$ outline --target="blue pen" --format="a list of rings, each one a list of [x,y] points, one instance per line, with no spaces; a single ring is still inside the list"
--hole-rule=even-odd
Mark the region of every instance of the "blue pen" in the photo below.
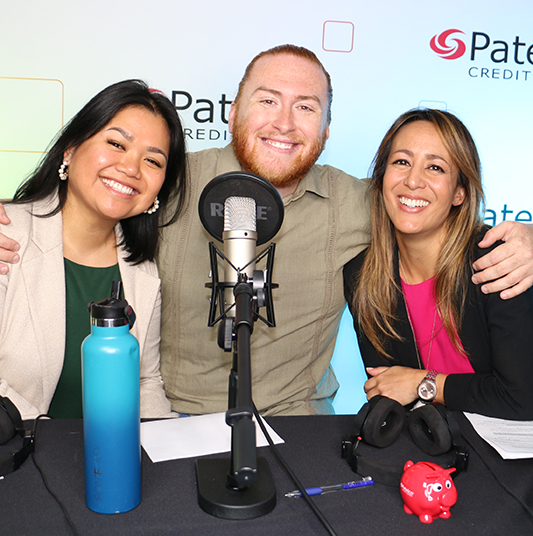
[[[315,495],[319,495],[330,492],[341,491],[347,490],[373,485],[374,481],[371,476],[368,476],[359,481],[348,482],[348,483],[334,485],[317,487],[307,488],[306,489],[307,494],[311,496]],[[302,497],[300,490],[296,490],[285,494],[285,496],[291,498]]]

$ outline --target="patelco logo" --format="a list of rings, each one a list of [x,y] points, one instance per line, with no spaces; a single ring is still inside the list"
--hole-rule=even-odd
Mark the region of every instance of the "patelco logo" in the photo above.
[[[430,42],[431,49],[443,59],[453,60],[462,57],[466,50],[466,45],[459,37],[449,37],[454,34],[465,34],[461,31],[456,29],[449,29],[433,37]]]
[[[460,58],[464,55],[471,63],[467,66],[468,76],[472,78],[529,82],[533,80],[533,68],[533,44],[522,39],[519,35],[515,35],[514,40],[498,38],[494,39],[488,34],[484,32],[472,32],[470,37],[462,31],[457,29],[449,29],[434,36],[430,41],[430,48],[443,59],[452,60]],[[465,55],[468,46],[469,54]],[[464,62],[459,63],[464,66]]]

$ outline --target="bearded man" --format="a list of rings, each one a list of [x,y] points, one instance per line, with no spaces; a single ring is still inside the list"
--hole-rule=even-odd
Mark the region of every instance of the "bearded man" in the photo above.
[[[261,53],[247,67],[229,116],[229,129],[233,136],[231,146],[188,154],[191,184],[184,209],[177,222],[162,230],[163,238],[158,262],[162,284],[162,321],[161,370],[167,395],[175,412],[198,414],[226,411],[228,403],[228,378],[233,356],[221,350],[217,343],[217,329],[207,327],[210,292],[205,286],[210,269],[208,242],[212,240],[201,224],[198,213],[198,200],[207,182],[223,173],[243,170],[263,176],[277,188],[283,199],[285,212],[283,225],[276,237],[275,280],[280,287],[273,293],[277,327],[256,326],[251,341],[253,395],[256,406],[265,415],[333,413],[332,403],[338,384],[330,364],[344,303],[342,267],[369,244],[369,206],[365,197],[366,184],[331,166],[315,164],[329,136],[332,93],[330,77],[314,53],[302,47],[283,45]],[[478,262],[477,283],[483,283],[503,274],[508,274],[504,279],[484,286],[487,291],[498,291],[514,285],[507,293],[507,298],[529,287],[533,281],[533,231],[524,225],[507,223],[496,228],[483,246],[502,238],[509,241]],[[13,242],[0,236],[0,246],[13,250]],[[13,261],[12,253],[0,250],[0,260]]]

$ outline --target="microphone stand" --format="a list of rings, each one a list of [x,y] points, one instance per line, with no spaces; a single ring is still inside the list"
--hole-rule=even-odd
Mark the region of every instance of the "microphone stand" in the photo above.
[[[262,306],[268,299],[273,285],[268,278],[265,292],[259,282],[264,279],[254,272],[253,282],[249,282],[243,267],[238,271],[238,280],[234,287],[235,305],[234,318],[224,316],[229,311],[223,311],[219,319],[224,318],[224,322],[219,327],[219,346],[228,351],[228,335],[231,325],[231,337],[233,341],[233,366],[229,377],[228,409],[225,422],[231,427],[231,454],[230,461],[226,458],[201,458],[197,460],[196,465],[199,504],[202,509],[213,516],[228,519],[251,519],[268,513],[276,506],[276,493],[274,483],[266,459],[256,456],[256,438],[253,414],[250,340],[255,319],[261,318],[257,312],[258,300]],[[223,253],[211,243],[212,272],[214,279],[212,286],[212,309],[216,309],[217,297],[222,297],[227,283],[218,283],[215,252],[229,262]],[[267,277],[271,277],[274,245],[271,243]],[[274,316],[270,303],[267,307],[269,318]],[[223,310],[223,298],[219,304]],[[214,321],[210,312],[210,322]],[[265,251],[257,257],[264,256]]]
[[[253,329],[252,310],[252,288],[245,282],[238,282],[234,290],[235,300],[235,318],[234,323],[236,351],[234,355],[234,369],[236,364],[237,388],[235,393],[230,393],[230,398],[236,398],[236,406],[230,406],[226,415],[226,421],[232,428],[232,444],[230,470],[227,481],[227,487],[242,490],[251,486],[257,478],[256,439],[253,417],[251,386],[251,363],[250,340]]]

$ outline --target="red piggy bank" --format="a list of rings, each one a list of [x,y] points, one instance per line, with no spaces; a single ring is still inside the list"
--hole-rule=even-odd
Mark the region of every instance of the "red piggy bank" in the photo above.
[[[451,517],[450,508],[457,502],[457,490],[450,475],[456,468],[445,469],[438,465],[430,462],[419,462],[415,464],[409,460],[405,465],[400,485],[402,498],[404,502],[405,513],[417,515],[422,522],[431,524],[436,517],[447,518]]]

